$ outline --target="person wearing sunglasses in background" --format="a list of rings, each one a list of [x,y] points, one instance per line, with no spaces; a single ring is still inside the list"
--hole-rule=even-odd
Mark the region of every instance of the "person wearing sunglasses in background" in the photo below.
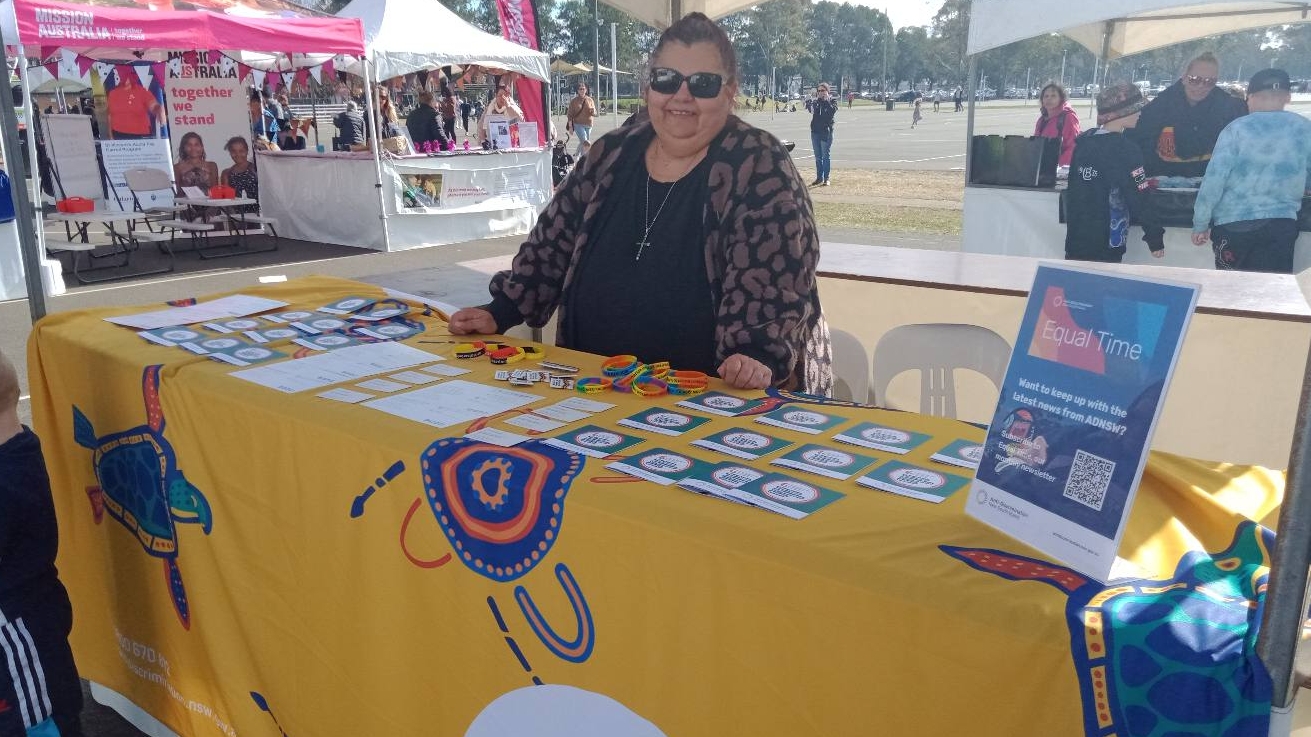
[[[731,115],[738,88],[736,54],[724,31],[702,13],[691,13],[667,28],[654,50],[645,92],[646,114],[595,141],[590,153],[562,185],[507,270],[491,279],[491,304],[457,311],[449,322],[452,334],[499,334],[522,322],[541,327],[559,310],[556,344],[601,355],[634,354],[643,362],[669,361],[675,369],[702,371],[742,390],[774,386],[827,396],[832,385],[829,333],[822,317],[816,281],[819,241],[809,194],[786,149],[775,137]]]
[[[1144,155],[1144,164],[1148,176],[1202,177],[1221,130],[1234,120],[1246,114],[1246,105],[1217,87],[1219,76],[1219,62],[1213,54],[1207,52],[1191,60],[1179,80],[1156,96],[1144,109],[1135,136]]]

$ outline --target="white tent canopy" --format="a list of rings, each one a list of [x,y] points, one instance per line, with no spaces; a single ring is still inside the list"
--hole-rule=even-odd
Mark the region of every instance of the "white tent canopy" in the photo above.
[[[374,79],[387,79],[424,70],[431,70],[450,65],[464,66],[475,65],[516,72],[541,81],[549,81],[549,58],[547,54],[535,51],[477,29],[435,0],[352,0],[337,16],[358,18],[362,21],[368,57],[372,63]],[[362,76],[362,62],[357,62],[342,69]]]
[[[1041,3],[1041,13],[1034,0],[973,0],[967,52],[972,55],[1018,41],[1054,32],[1062,33],[1100,56],[1112,59],[1212,35],[1276,25],[1311,22],[1311,2],[1276,1],[1250,2],[1191,0],[1098,0],[1094,2]]]
[[[701,12],[711,18],[716,19],[759,4],[761,0],[603,0],[607,5],[623,11],[634,18],[654,27],[662,30],[670,26],[673,20],[692,12]]]

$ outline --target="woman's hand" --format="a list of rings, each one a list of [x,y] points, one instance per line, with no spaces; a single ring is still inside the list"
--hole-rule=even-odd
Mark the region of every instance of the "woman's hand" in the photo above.
[[[723,380],[735,389],[766,389],[772,384],[772,371],[761,363],[742,354],[732,354],[718,367],[718,373]]]
[[[480,308],[466,308],[458,311],[452,315],[449,324],[449,329],[452,335],[480,334],[495,334],[497,330],[496,322],[490,312]]]

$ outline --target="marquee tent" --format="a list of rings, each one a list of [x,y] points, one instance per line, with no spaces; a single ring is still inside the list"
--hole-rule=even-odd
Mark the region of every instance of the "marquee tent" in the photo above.
[[[603,0],[606,4],[658,29],[664,29],[670,26],[673,20],[692,12],[702,12],[714,20],[759,4],[759,0],[665,0],[661,2],[653,2],[649,0]]]
[[[450,65],[475,65],[512,71],[544,82],[549,81],[549,56],[477,29],[435,0],[353,0],[337,14],[342,18],[356,18],[362,22],[368,57],[372,63],[373,77],[381,80]],[[341,68],[348,72],[362,76],[363,61]]]
[[[974,0],[967,49],[968,54],[972,55],[1014,42],[1053,32],[1062,33],[1107,60],[1142,52],[1212,35],[1250,29],[1311,21],[1311,2],[1253,2],[1178,0],[1101,0],[1095,3],[1064,3],[1044,5],[1042,13],[1034,13],[1034,4],[1027,0]]]

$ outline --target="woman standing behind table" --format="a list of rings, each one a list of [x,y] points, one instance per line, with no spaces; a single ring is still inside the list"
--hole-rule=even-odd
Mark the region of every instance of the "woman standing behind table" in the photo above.
[[[479,123],[479,135],[481,140],[485,142],[491,139],[488,126],[493,117],[511,123],[524,120],[522,111],[512,98],[508,84],[503,82],[498,85],[495,98],[486,106]]]
[[[737,90],[735,51],[723,31],[702,13],[691,13],[665,30],[653,54],[645,101],[649,115],[600,138],[548,206],[508,270],[492,278],[492,303],[453,314],[450,327],[454,334],[500,333],[522,322],[541,327],[559,309],[558,345],[603,355],[632,354],[647,362],[667,360],[676,368],[716,373],[734,388],[755,389],[777,386],[826,396],[832,385],[829,335],[821,314],[815,275],[819,243],[809,195],[786,150],[775,137],[730,115]]]
[[[211,187],[219,182],[219,171],[216,163],[208,160],[202,138],[198,133],[191,131],[183,135],[179,145],[179,156],[174,168],[174,180],[179,190],[185,187],[197,187],[207,196]]]
[[[1068,92],[1057,82],[1049,82],[1042,90],[1040,96],[1042,110],[1035,126],[1034,136],[1060,139],[1061,143],[1058,165],[1068,167],[1073,157],[1075,140],[1080,133],[1080,121],[1075,111],[1068,103]]]

